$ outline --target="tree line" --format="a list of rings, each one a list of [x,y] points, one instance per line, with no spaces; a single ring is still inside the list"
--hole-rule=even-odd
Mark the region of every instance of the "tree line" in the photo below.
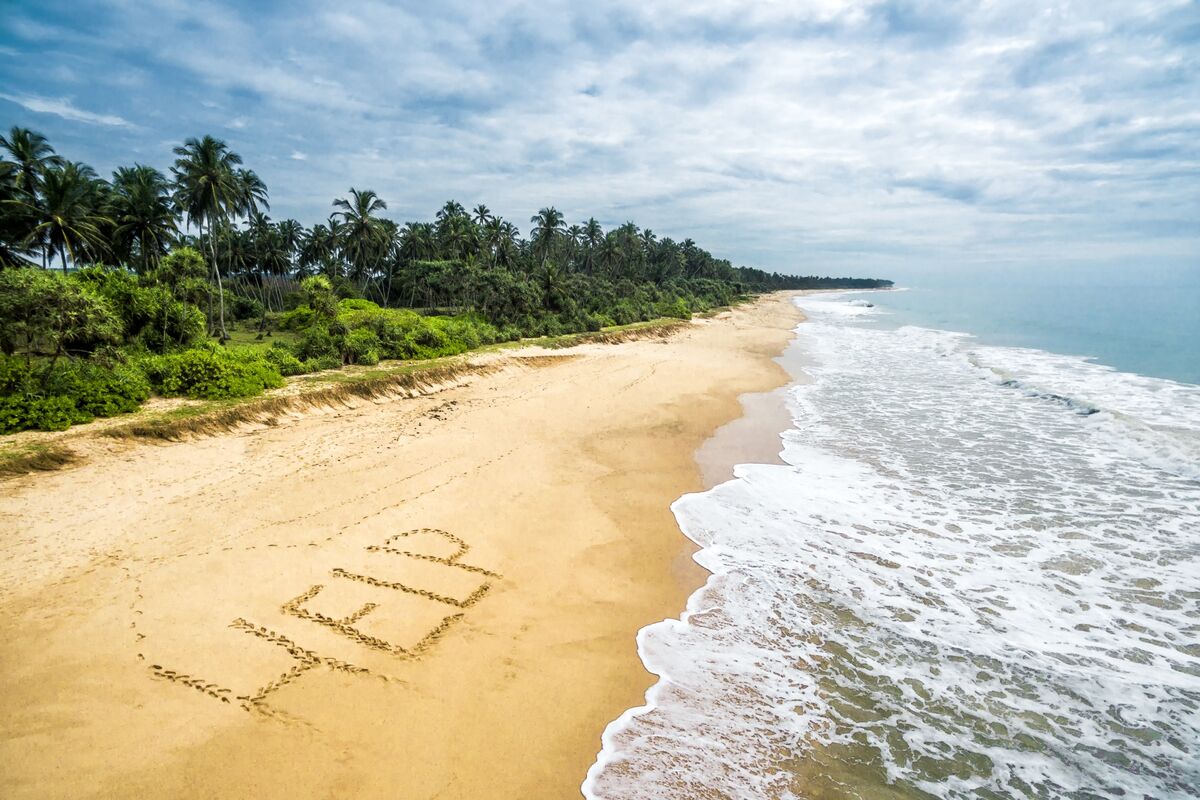
[[[319,274],[329,278],[339,295],[365,297],[385,306],[477,309],[491,319],[504,322],[554,314],[579,323],[587,313],[615,308],[623,298],[634,307],[664,289],[685,299],[698,291],[719,302],[741,293],[779,289],[889,285],[886,281],[797,277],[730,265],[687,239],[679,243],[629,222],[606,231],[594,217],[570,226],[556,207],[545,207],[531,217],[528,235],[481,204],[470,209],[449,200],[431,221],[399,224],[384,215],[388,204],[371,189],[351,188],[346,196],[332,200],[330,217],[307,228],[295,219],[271,220],[267,186],[226,143],[211,136],[192,138],[175,148],[169,175],[143,163],[119,168],[105,181],[89,165],[65,159],[38,133],[16,126],[0,140],[0,266],[76,267],[96,263],[121,265],[141,275],[151,274],[173,247],[190,246],[205,254],[214,288],[213,332],[225,338],[229,300],[248,297],[267,311],[282,311],[303,277]]]
[[[451,200],[430,221],[399,224],[386,216],[387,204],[373,190],[353,188],[332,201],[328,218],[307,228],[294,219],[271,220],[268,187],[227,144],[208,135],[176,146],[169,174],[143,164],[117,168],[107,181],[86,164],[63,159],[37,132],[16,126],[0,138],[0,433],[31,428],[52,429],[136,409],[151,394],[209,399],[249,396],[280,385],[284,377],[384,359],[430,359],[453,355],[487,344],[536,336],[554,336],[667,317],[682,318],[733,302],[748,293],[781,289],[887,285],[886,281],[795,277],[730,265],[687,239],[680,243],[629,222],[606,231],[594,217],[572,226],[555,207],[544,207],[530,218],[528,234],[481,204],[469,209]]]

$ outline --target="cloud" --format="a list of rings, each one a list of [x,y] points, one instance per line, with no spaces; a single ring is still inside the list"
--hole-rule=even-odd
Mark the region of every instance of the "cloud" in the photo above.
[[[973,204],[979,201],[983,192],[983,187],[979,184],[962,181],[957,181],[935,176],[918,177],[893,180],[892,186],[899,188],[912,188],[942,198],[969,204]]]
[[[51,79],[57,67],[69,68],[88,88],[88,102],[140,123],[111,137],[90,136],[82,118],[36,119],[62,152],[106,170],[136,158],[169,166],[169,143],[210,132],[227,139],[270,186],[273,213],[312,223],[326,217],[331,200],[352,186],[377,190],[397,220],[428,218],[447,198],[485,203],[521,226],[537,208],[554,203],[572,222],[594,215],[607,226],[632,220],[674,239],[689,237],[736,262],[783,269],[884,271],[889,264],[1093,258],[1101,241],[1111,253],[1151,253],[1194,265],[1200,257],[1200,234],[1179,220],[1200,219],[1200,62],[1194,54],[1200,15],[1189,0],[979,3],[956,0],[828,0],[749,4],[727,0],[617,0],[595,3],[448,0],[439,5],[367,0],[338,10],[316,0],[247,10],[230,0],[46,0],[18,7],[0,26],[0,44],[20,55],[0,62],[0,84],[49,98],[62,91]]]
[[[30,95],[12,95],[0,92],[0,98],[21,106],[32,112],[53,115],[72,121],[95,125],[131,127],[132,123],[118,116],[95,113],[78,108],[68,98],[53,98]]]

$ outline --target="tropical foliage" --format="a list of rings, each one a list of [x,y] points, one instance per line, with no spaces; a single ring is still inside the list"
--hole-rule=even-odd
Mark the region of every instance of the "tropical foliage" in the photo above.
[[[211,136],[189,139],[174,149],[169,175],[142,163],[119,168],[105,181],[90,166],[65,159],[37,132],[14,126],[0,141],[0,394],[0,431],[63,425],[136,407],[149,391],[207,398],[245,396],[278,385],[282,376],[385,359],[434,358],[497,341],[589,330],[666,316],[682,317],[733,301],[748,292],[790,288],[886,285],[882,282],[788,276],[730,265],[692,242],[661,238],[629,221],[606,231],[594,217],[573,226],[551,205],[531,216],[528,235],[481,203],[470,209],[450,200],[428,221],[398,223],[387,217],[387,203],[370,189],[353,188],[330,204],[330,217],[307,228],[293,219],[271,220],[267,186],[226,143]],[[226,345],[232,326],[251,327],[258,341],[281,333],[272,347],[242,348]]]

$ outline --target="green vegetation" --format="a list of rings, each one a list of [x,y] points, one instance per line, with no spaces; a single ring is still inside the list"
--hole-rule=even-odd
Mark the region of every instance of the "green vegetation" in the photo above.
[[[59,430],[76,423],[133,411],[153,393],[210,400],[250,397],[282,385],[284,377],[355,365],[370,367],[385,359],[430,360],[529,337],[560,344],[579,334],[611,338],[606,329],[666,318],[681,320],[734,302],[749,293],[779,289],[887,286],[887,281],[796,277],[731,265],[688,240],[679,243],[628,222],[605,232],[595,218],[571,227],[552,206],[534,214],[529,238],[481,204],[470,211],[451,200],[428,222],[397,223],[383,216],[388,205],[372,191],[355,189],[333,202],[330,218],[307,229],[294,220],[271,221],[267,187],[224,142],[208,136],[175,147],[170,177],[145,164],[120,168],[105,182],[86,164],[64,160],[38,133],[15,127],[0,142],[0,280],[0,433],[29,429]]]

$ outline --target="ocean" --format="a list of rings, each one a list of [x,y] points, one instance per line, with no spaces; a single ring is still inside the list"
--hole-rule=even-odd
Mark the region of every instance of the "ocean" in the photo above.
[[[1136,281],[1093,273],[1055,278],[991,274],[971,285],[957,276],[928,274],[897,282],[908,291],[824,294],[797,300],[808,319],[796,329],[807,378],[787,390],[794,426],[781,435],[783,465],[741,464],[730,482],[677,500],[673,508],[682,530],[702,548],[695,558],[713,574],[680,617],[643,628],[637,643],[646,667],[660,677],[643,705],[610,724],[582,790],[591,800],[626,798],[1200,798],[1200,385],[1200,280],[1175,273]]]

